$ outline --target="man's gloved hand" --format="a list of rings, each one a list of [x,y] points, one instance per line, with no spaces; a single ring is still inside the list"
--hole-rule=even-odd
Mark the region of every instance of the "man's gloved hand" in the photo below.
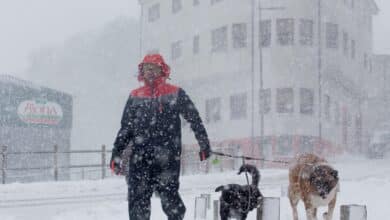
[[[121,163],[122,163],[122,159],[118,156],[113,156],[111,159],[110,163],[110,167],[113,173],[117,175],[118,175],[122,174]]]
[[[207,159],[211,156],[211,150],[209,149],[204,149],[206,150],[202,150],[199,152],[200,160],[201,161],[203,161]]]

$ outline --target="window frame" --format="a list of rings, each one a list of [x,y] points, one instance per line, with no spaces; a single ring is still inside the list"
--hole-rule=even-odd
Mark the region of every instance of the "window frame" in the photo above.
[[[306,115],[313,115],[314,113],[314,89],[308,88],[300,88],[300,113]],[[309,100],[309,104],[306,103],[305,100]]]
[[[171,60],[173,61],[178,59],[183,56],[182,51],[182,47],[183,41],[181,40],[180,40],[173,42],[171,45]]]
[[[232,34],[233,48],[237,49],[246,48],[248,45],[248,35],[247,24],[245,23],[233,23],[232,26]]]
[[[148,22],[153,22],[157,21],[160,17],[160,3],[155,3],[155,4],[149,7],[148,10]]]
[[[326,22],[326,48],[331,49],[338,49],[339,47],[339,28],[338,24],[333,23],[329,22]]]
[[[270,19],[267,19],[259,21],[259,47],[269,47],[271,46],[272,36],[272,20]]]
[[[287,46],[294,45],[295,37],[294,38],[295,32],[295,20],[292,18],[280,18],[276,20],[276,29],[277,37],[279,45],[283,46]]]
[[[265,89],[260,89],[259,92],[259,113],[262,114],[266,114],[271,112],[272,101],[271,94],[271,89],[269,88]]]
[[[343,54],[346,56],[348,56],[349,52],[349,37],[348,32],[344,31],[343,31]]]
[[[291,88],[277,88],[276,95],[276,109],[277,113],[294,113],[294,89],[290,87]],[[284,98],[282,97],[287,95],[288,96],[290,97]],[[292,106],[289,109],[288,105]]]
[[[208,123],[215,123],[219,121],[221,121],[222,117],[221,116],[221,99],[220,97],[216,97],[214,98],[206,99],[205,102],[205,122]],[[216,109],[216,112],[212,112],[213,109]]]
[[[172,13],[175,14],[182,10],[182,0],[172,0],[171,3],[172,3],[172,7],[171,10],[172,8]]]
[[[212,30],[211,33],[211,52],[226,52],[228,48],[228,26],[226,25],[219,27]],[[222,41],[221,39],[222,37]]]
[[[248,106],[247,93],[245,92],[241,93],[239,93],[231,95],[230,98],[230,119],[233,120],[246,119],[247,117],[247,110]]]
[[[300,35],[300,44],[304,46],[312,46],[314,42],[314,21],[311,19],[300,19],[300,25],[299,29]]]

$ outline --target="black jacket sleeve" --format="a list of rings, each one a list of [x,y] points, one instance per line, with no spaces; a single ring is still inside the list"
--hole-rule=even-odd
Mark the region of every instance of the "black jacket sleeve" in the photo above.
[[[210,151],[210,145],[207,133],[202,121],[199,115],[199,113],[194,104],[189,97],[185,92],[183,89],[179,89],[178,100],[180,111],[185,120],[189,122],[192,129],[198,142],[201,151]]]
[[[124,109],[121,121],[121,127],[118,132],[117,136],[114,143],[114,147],[112,151],[112,157],[119,157],[121,156],[124,149],[126,148],[133,137],[133,129],[132,116],[134,115],[133,110],[132,104],[132,100],[131,95],[128,100]]]

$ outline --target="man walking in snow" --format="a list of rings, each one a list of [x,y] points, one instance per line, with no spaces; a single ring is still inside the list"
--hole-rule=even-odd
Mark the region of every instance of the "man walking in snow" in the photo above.
[[[211,152],[208,137],[198,112],[193,103],[183,89],[165,82],[170,75],[170,68],[159,54],[146,55],[138,67],[139,71],[138,80],[143,82],[144,86],[132,91],[125,107],[121,122],[121,126],[114,144],[110,166],[115,173],[119,174],[121,170],[122,153],[126,147],[130,147],[128,183],[128,204],[130,220],[150,220],[151,198],[154,191],[158,192],[160,196],[163,210],[170,220],[183,220],[186,209],[178,191],[179,187],[181,144],[181,121],[179,115],[183,116],[185,120],[189,122],[200,147],[200,160],[202,161],[208,158]]]

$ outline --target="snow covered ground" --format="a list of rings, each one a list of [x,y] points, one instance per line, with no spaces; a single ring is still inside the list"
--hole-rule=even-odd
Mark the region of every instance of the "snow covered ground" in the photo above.
[[[23,184],[17,183],[0,186],[0,220],[6,220],[124,220],[128,219],[127,215],[126,186],[124,178],[116,177],[104,180],[88,181],[53,182]],[[340,219],[339,214],[340,204],[356,204],[367,205],[369,220],[387,219],[390,214],[388,206],[390,199],[390,159],[370,160],[345,156],[331,161],[335,168],[339,170],[341,181],[341,186],[334,219]],[[245,184],[245,177],[236,175],[233,171],[206,175],[199,175],[185,176],[181,178],[181,193],[187,207],[186,219],[190,220],[194,219],[194,198],[202,193],[211,193],[213,199],[217,199],[218,194],[213,192],[216,187],[222,184],[233,183]],[[287,170],[279,169],[261,169],[262,178],[260,184],[260,188],[263,194],[268,197],[281,197],[281,220],[291,219],[291,210],[287,197],[283,196],[283,192],[287,185]],[[166,219],[157,197],[152,198],[152,220]],[[303,204],[299,204],[300,219],[305,219]],[[255,212],[252,212],[247,219],[255,219]],[[212,210],[207,213],[208,219],[212,219]],[[320,216],[325,209],[320,209]]]

